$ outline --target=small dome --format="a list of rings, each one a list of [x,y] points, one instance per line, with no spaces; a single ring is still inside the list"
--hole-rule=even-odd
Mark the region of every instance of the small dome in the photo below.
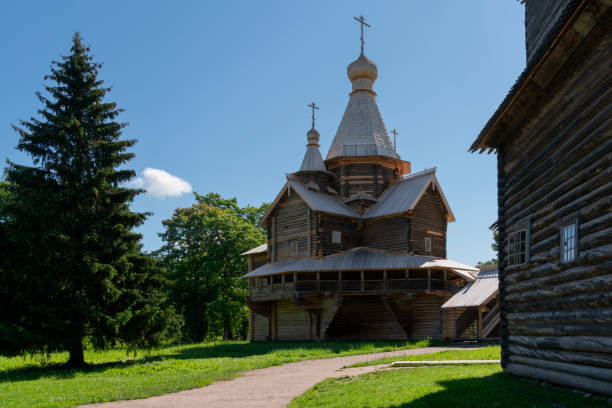
[[[319,133],[316,129],[312,128],[307,132],[307,136],[308,144],[318,144],[320,138],[320,134]]]
[[[358,59],[357,59],[350,64],[347,69],[347,73],[350,80],[353,81],[359,78],[368,78],[374,81],[377,79],[378,72],[377,71],[377,66],[363,54],[361,54]]]

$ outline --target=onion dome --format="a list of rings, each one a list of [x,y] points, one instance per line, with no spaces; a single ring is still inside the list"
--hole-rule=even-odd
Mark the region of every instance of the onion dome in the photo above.
[[[373,82],[377,79],[378,73],[377,66],[362,53],[355,61],[354,61],[348,65],[347,72],[349,79],[353,85],[353,92],[359,90],[366,90],[373,91]]]
[[[376,102],[376,95],[372,87],[378,75],[377,66],[362,53],[360,56],[348,66],[347,73],[352,85],[349,101],[336,134],[325,159],[329,160],[338,157],[383,156],[400,159],[388,134],[378,106]]]

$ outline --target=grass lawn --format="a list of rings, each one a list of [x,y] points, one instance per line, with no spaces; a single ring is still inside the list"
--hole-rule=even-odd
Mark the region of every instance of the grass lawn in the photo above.
[[[488,346],[480,348],[460,350],[451,350],[435,353],[430,353],[417,355],[397,357],[387,357],[375,360],[359,363],[349,366],[350,367],[358,367],[387,364],[397,361],[410,361],[453,360],[499,360],[501,355],[501,346]]]
[[[85,352],[85,360],[92,365],[83,370],[64,369],[59,365],[68,359],[67,353],[53,353],[46,362],[28,357],[0,357],[0,407],[12,408],[69,407],[81,404],[115,400],[141,398],[204,386],[215,381],[232,378],[247,370],[262,368],[294,361],[422,347],[433,344],[427,341],[407,342],[341,342],[269,343],[221,342],[157,348],[146,353],[140,350],[136,356],[128,356],[125,350],[119,349],[97,352],[91,351]]]
[[[584,397],[568,391],[534,384],[506,373],[502,373],[500,364],[477,366],[429,367],[406,368],[380,371],[352,378],[328,379],[318,384],[290,403],[289,408],[312,407],[385,407],[436,408],[441,407],[464,408],[515,408],[519,407],[538,408],[544,407],[555,408],[590,408],[609,407],[606,402]]]

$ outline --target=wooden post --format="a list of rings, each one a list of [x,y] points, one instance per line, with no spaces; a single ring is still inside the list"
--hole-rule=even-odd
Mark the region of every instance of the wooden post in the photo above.
[[[481,339],[482,337],[482,309],[479,305],[478,310],[478,338]]]
[[[283,272],[281,275],[281,284],[282,289],[281,289],[283,293],[285,290],[285,275]]]
[[[383,273],[383,292],[386,291],[387,287],[387,270],[384,270]]]
[[[342,289],[342,271],[339,271],[338,274],[338,291],[339,293]]]
[[[307,226],[308,230],[307,235],[307,241],[308,239],[307,245],[308,257],[312,256],[311,249],[311,241],[312,237],[311,224],[311,209],[309,208],[307,212]]]
[[[427,269],[427,277],[428,283],[427,290],[430,291],[431,289],[431,269]]]
[[[276,262],[276,246],[277,248],[276,241],[276,219],[275,215],[272,219],[272,263]]]
[[[297,272],[293,272],[293,276],[294,292],[298,291],[297,290]]]
[[[361,290],[363,293],[364,289],[364,272],[363,270],[359,272],[361,272]]]
[[[320,281],[320,273],[318,270],[316,273],[317,289],[317,291],[320,291],[320,286],[321,288]]]

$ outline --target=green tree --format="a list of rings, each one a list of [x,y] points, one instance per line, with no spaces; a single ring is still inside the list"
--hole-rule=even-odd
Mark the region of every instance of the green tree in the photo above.
[[[499,246],[499,235],[497,231],[493,231],[493,242],[491,245],[491,249],[497,254]],[[498,263],[498,258],[496,257],[488,261],[483,261],[485,262],[479,261],[476,265],[476,267],[479,268],[483,266],[492,265],[494,265]]]
[[[251,221],[256,221],[256,217],[252,219],[243,214],[252,211],[241,209],[237,204],[235,199],[226,200],[213,193],[204,196],[196,195],[198,202],[190,207],[176,209],[172,217],[162,222],[165,230],[160,235],[164,244],[157,254],[168,271],[173,282],[172,289],[172,298],[177,308],[183,315],[185,326],[184,338],[189,341],[197,341],[221,335],[228,340],[237,336],[245,337],[248,323],[245,302],[247,291],[247,283],[239,277],[246,271],[247,263],[240,253],[265,242],[265,234]]]
[[[98,76],[101,65],[92,59],[89,48],[83,45],[80,35],[75,33],[70,54],[52,63],[51,73],[44,78],[53,83],[44,87],[48,94],[36,93],[43,106],[38,112],[41,118],[32,118],[13,128],[20,134],[18,149],[31,155],[34,167],[9,163],[7,178],[11,199],[6,209],[7,221],[4,225],[11,252],[2,252],[8,255],[0,276],[0,310],[11,310],[0,320],[0,348],[14,352],[69,350],[69,366],[84,366],[83,339],[88,335],[94,347],[101,348],[121,341],[133,346],[159,342],[172,321],[172,309],[164,306],[164,278],[156,261],[141,252],[140,235],[132,230],[143,223],[147,214],[132,212],[129,207],[134,197],[143,191],[124,187],[136,172],[121,167],[135,155],[127,151],[136,141],[121,139],[122,130],[127,124],[115,121],[121,111],[115,103],[104,100],[111,88],[104,88]]]
[[[265,232],[265,229],[259,224],[263,216],[269,207],[271,203],[263,203],[259,207],[248,205],[242,208],[238,205],[236,197],[228,199],[223,198],[217,193],[210,192],[205,195],[201,195],[197,193],[194,193],[196,200],[200,203],[204,203],[214,207],[226,210],[239,216]]]

